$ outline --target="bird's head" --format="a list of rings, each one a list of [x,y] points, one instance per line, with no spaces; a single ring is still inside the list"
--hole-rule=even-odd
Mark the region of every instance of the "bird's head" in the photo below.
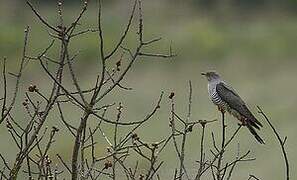
[[[220,78],[220,76],[217,72],[213,71],[209,71],[209,72],[202,73],[200,74],[206,77],[208,81],[217,80],[221,79]]]

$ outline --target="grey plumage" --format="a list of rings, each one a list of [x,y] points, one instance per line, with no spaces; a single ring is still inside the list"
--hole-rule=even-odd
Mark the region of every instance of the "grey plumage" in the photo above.
[[[225,82],[221,80],[220,76],[215,72],[209,72],[205,73],[202,73],[202,75],[205,75],[208,81],[208,93],[209,91],[210,98],[215,105],[217,105],[220,110],[226,111],[233,115],[235,117],[242,122],[243,125],[247,126],[248,129],[254,136],[259,143],[264,144],[264,142],[262,138],[257,134],[256,129],[260,130],[260,127],[262,127],[262,125],[254,116],[250,111],[245,103],[232,87],[228,86]]]

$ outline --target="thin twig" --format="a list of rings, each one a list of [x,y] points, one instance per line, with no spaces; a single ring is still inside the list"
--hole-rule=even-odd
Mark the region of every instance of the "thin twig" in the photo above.
[[[273,131],[273,132],[277,138],[279,143],[281,147],[282,153],[284,158],[286,169],[286,180],[289,180],[290,178],[290,174],[289,170],[290,170],[289,162],[287,154],[285,147],[285,143],[287,138],[285,136],[285,138],[283,141],[282,139],[277,131],[273,125],[270,121],[266,114],[265,114],[259,106],[257,106],[258,109],[260,114],[263,116]]]

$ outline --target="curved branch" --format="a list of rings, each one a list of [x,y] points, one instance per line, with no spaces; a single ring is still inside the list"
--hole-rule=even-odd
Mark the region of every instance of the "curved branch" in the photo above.
[[[273,125],[270,121],[266,114],[265,114],[259,106],[257,106],[257,107],[259,111],[258,111],[265,119],[273,131],[273,132],[277,138],[278,141],[281,147],[282,153],[283,154],[286,168],[286,180],[289,180],[290,179],[289,166],[289,162],[287,154],[285,147],[285,143],[287,139],[287,137],[283,138],[285,139],[283,141],[282,139],[277,131]]]

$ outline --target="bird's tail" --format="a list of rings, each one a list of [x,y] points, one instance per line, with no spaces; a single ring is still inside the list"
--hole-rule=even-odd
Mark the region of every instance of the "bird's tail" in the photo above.
[[[258,135],[256,131],[252,126],[253,125],[249,124],[247,126],[249,130],[260,144],[265,144],[264,140]]]

